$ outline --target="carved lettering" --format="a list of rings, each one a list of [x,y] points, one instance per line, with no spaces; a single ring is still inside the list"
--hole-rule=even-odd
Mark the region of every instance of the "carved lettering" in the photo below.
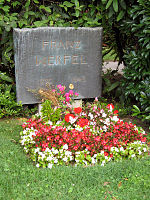
[[[51,50],[53,47],[56,48],[56,41],[51,41]]]
[[[49,56],[48,59],[48,65],[51,65],[49,66],[54,65],[54,56]]]
[[[79,64],[78,61],[78,55],[73,55],[72,58],[72,62],[70,63],[75,64]]]
[[[85,56],[81,55],[81,64],[87,64],[86,59],[85,61]]]
[[[70,58],[70,56],[66,55],[64,55],[64,66],[66,64],[66,60],[69,60]]]

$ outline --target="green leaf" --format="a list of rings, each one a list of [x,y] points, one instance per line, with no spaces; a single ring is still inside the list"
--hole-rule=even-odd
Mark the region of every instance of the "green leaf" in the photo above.
[[[118,12],[118,0],[113,0],[113,7],[115,12]]]
[[[119,21],[123,18],[124,14],[124,11],[120,11],[119,15],[117,17],[117,21]]]
[[[62,4],[65,6],[69,7],[73,7],[74,4],[71,3],[67,1],[66,1]]]
[[[140,109],[135,105],[133,105],[133,107],[136,111],[140,113]]]
[[[28,8],[30,4],[30,0],[28,0],[25,5],[25,8]]]
[[[28,17],[28,12],[25,12],[24,14],[24,18],[27,19]]]
[[[106,9],[108,9],[112,3],[113,1],[114,0],[109,0],[106,6]]]
[[[120,85],[120,82],[118,81],[114,83],[108,88],[108,90],[106,91],[110,92],[111,91]]]
[[[34,15],[36,14],[32,11],[29,11],[28,14],[30,15]]]
[[[78,16],[79,18],[79,10],[76,10],[75,14],[77,18]]]
[[[5,6],[1,8],[6,12],[9,12],[10,7],[9,6]]]
[[[4,81],[12,83],[13,81],[14,80],[5,74],[0,72],[0,79]]]
[[[120,0],[122,1],[119,1],[121,6],[125,11],[126,9],[126,4],[124,0]]]
[[[33,0],[34,2],[34,3],[38,4],[40,2],[37,0]]]
[[[13,7],[17,7],[15,6],[22,4],[20,2],[16,1],[15,1],[12,3]]]
[[[79,5],[79,1],[77,0],[75,0],[75,5],[78,9]]]
[[[49,13],[51,13],[51,9],[49,7],[45,7],[45,11]]]

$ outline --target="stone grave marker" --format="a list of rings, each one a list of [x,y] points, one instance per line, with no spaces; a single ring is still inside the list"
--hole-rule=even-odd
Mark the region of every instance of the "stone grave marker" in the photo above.
[[[39,28],[34,28],[14,29],[13,36],[14,40],[15,62],[16,87],[17,95],[17,102],[21,101],[23,105],[24,104],[29,104],[40,103],[40,101],[35,97],[36,96],[27,90],[32,90],[36,89],[45,88],[47,83],[51,85],[56,85],[61,84],[68,87],[70,83],[74,85],[74,91],[79,93],[78,99],[99,97],[101,94],[101,84],[102,80],[101,76],[102,58],[102,28],[80,28],[76,29],[72,27],[41,27]]]

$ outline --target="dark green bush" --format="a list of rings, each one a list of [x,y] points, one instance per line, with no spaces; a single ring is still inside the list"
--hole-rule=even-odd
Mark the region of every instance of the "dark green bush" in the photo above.
[[[16,101],[15,86],[13,83],[13,81],[10,77],[5,74],[0,72],[0,118],[15,115],[15,116],[21,113],[22,109],[22,105],[17,103]]]
[[[124,76],[125,78],[122,85],[124,88],[125,95],[126,99],[136,100],[136,103],[144,114],[145,118],[148,118],[147,117],[150,112],[150,1],[144,0],[138,0],[138,5],[134,5],[131,11],[130,12],[131,17],[130,21],[126,21],[122,26],[123,31],[124,30],[128,30],[134,39],[130,41],[130,44],[127,49],[124,56],[126,63],[126,67],[124,70]]]

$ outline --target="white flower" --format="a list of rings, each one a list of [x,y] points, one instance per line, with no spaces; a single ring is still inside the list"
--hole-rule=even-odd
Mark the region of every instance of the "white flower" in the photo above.
[[[146,152],[148,150],[145,148],[143,148],[143,151]]]
[[[104,110],[102,109],[101,108],[100,113],[104,113]]]
[[[92,156],[92,164],[95,164],[96,162],[96,161]]]
[[[40,168],[39,167],[39,163],[35,165],[37,166],[36,167]]]
[[[109,157],[105,156],[105,159],[108,160],[108,158]]]
[[[83,131],[83,128],[78,126],[79,125],[75,125],[75,129],[78,131]]]
[[[109,150],[114,151],[114,147],[110,147],[112,148]]]
[[[116,122],[120,119],[116,116],[113,116],[112,119],[112,121],[116,121]]]
[[[70,124],[72,124],[76,121],[78,117],[71,117],[70,115],[69,120]]]
[[[142,153],[139,149],[139,155],[143,154]]]
[[[108,125],[110,124],[110,119],[109,118],[105,118],[107,119],[103,122]]]
[[[71,156],[72,154],[72,152],[68,151],[66,151],[65,154],[67,156]]]
[[[104,125],[103,128],[104,131],[107,131],[107,126]]]
[[[135,154],[132,154],[131,157],[135,157]]]
[[[70,162],[71,161],[75,158],[72,156],[68,157],[70,158]]]
[[[68,145],[66,143],[63,147],[64,150],[67,150],[68,149]]]
[[[50,120],[46,122],[46,124],[53,125],[52,120],[51,122]]]
[[[100,151],[102,152],[99,154],[103,155],[104,153],[104,151]]]
[[[82,116],[86,116],[86,113],[82,112],[82,114],[81,112]]]
[[[114,147],[116,152],[119,152],[118,148],[116,147]]]
[[[42,161],[45,157],[45,154],[40,155],[42,156]]]
[[[68,158],[66,157],[64,157],[63,160],[65,162],[67,162]]]
[[[90,113],[88,115],[92,121],[93,118],[93,115],[94,114]]]
[[[96,158],[97,156],[97,154],[93,154],[95,155],[92,157]]]
[[[105,162],[105,160],[103,161],[102,162],[101,166],[104,166]]]
[[[124,151],[124,148],[122,147],[120,147],[120,151]]]
[[[53,148],[51,150],[54,154],[58,154],[58,150]]]
[[[47,149],[46,147],[45,152],[51,152],[51,151],[48,147]]]
[[[103,113],[102,116],[103,117],[105,118],[107,115],[106,113]]]
[[[40,148],[37,148],[33,151],[36,153],[40,151]]]
[[[54,160],[55,165],[57,162],[58,164],[58,159],[56,157]]]
[[[54,157],[50,156],[48,158],[47,156],[47,161],[50,161],[54,159],[52,158]]]
[[[51,169],[53,165],[54,164],[49,163],[48,165],[48,169],[49,167]]]

